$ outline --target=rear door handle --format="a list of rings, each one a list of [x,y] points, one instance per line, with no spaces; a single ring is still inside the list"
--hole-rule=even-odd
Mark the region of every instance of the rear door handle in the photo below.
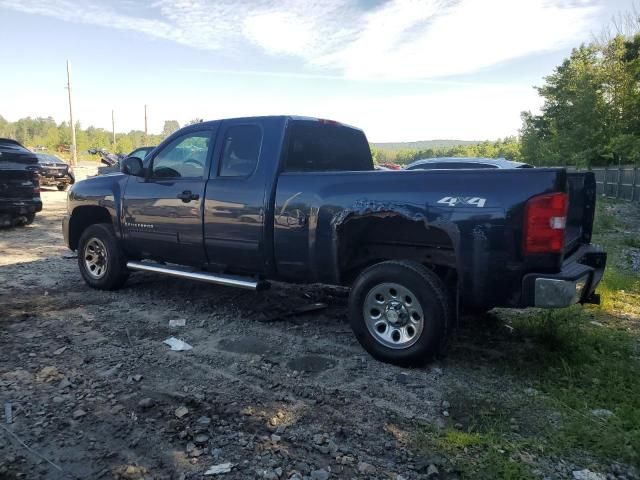
[[[189,203],[192,200],[198,200],[199,198],[199,194],[195,194],[188,190],[186,190],[176,196],[180,199],[185,203]]]

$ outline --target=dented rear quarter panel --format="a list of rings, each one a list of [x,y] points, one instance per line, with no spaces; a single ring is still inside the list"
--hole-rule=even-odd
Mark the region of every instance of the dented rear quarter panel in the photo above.
[[[566,191],[566,173],[564,169],[514,169],[506,170],[399,171],[304,173],[284,173],[279,176],[276,190],[274,214],[274,255],[278,276],[286,280],[321,282],[337,284],[344,283],[338,263],[339,227],[353,218],[369,215],[397,215],[446,232],[455,250],[459,284],[466,303],[478,305],[517,305],[522,275],[531,268],[552,269],[558,266],[555,262],[534,264],[524,261],[521,254],[523,211],[525,202],[533,196],[549,192]],[[482,206],[460,202],[437,203],[448,197],[478,198],[485,200]]]

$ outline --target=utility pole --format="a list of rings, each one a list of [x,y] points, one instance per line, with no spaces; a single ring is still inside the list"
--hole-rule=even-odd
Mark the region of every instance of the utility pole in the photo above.
[[[147,145],[148,145],[148,138],[147,119],[147,106],[145,103],[144,108],[144,133],[145,135],[144,140],[144,144]]]
[[[77,153],[76,138],[75,125],[73,117],[72,100],[71,84],[70,75],[70,63],[68,59],[66,63],[67,71],[67,85],[69,105],[70,124],[72,145],[71,146],[71,161],[73,166],[77,165]]]
[[[112,142],[113,148],[115,151],[116,143],[115,124],[115,122],[114,111],[112,108]]]

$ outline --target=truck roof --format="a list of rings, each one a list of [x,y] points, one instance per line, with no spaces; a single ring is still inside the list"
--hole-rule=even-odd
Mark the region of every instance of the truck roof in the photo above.
[[[194,125],[212,124],[216,122],[228,120],[239,120],[250,121],[274,119],[283,119],[297,121],[315,121],[323,123],[334,124],[337,126],[341,126],[362,131],[360,128],[334,120],[315,117],[296,115],[266,115],[265,116],[235,117],[219,119],[205,121]]]
[[[463,157],[435,157],[433,158],[419,159],[410,164],[405,167],[407,170],[420,169],[421,166],[426,166],[430,164],[444,164],[448,163],[457,164],[470,164],[469,168],[473,168],[472,164],[480,164],[502,169],[519,168],[527,168],[531,166],[521,162],[511,161],[504,158]]]

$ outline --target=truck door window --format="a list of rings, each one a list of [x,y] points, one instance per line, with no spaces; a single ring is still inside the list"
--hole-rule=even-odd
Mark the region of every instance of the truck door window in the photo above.
[[[256,125],[239,125],[229,127],[225,133],[219,173],[220,177],[249,177],[254,171],[258,162],[262,140],[262,130]]]
[[[366,137],[360,130],[340,125],[321,123],[317,121],[295,121],[290,128],[290,136],[284,170],[291,172],[351,171],[373,170],[373,162],[369,146]]]
[[[175,139],[161,150],[153,159],[152,177],[157,178],[198,178],[203,176],[204,168],[206,162],[210,139],[210,131],[198,131],[185,134]]]

